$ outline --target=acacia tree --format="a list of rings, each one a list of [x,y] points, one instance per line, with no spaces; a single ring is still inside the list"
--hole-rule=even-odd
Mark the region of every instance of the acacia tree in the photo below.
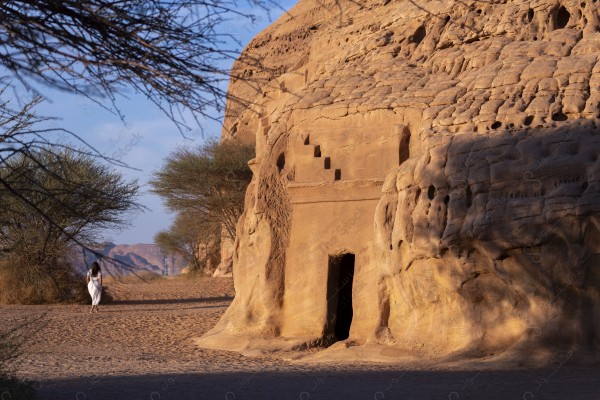
[[[68,257],[73,241],[88,243],[96,239],[96,235],[103,229],[120,227],[127,223],[124,213],[137,207],[135,200],[138,190],[137,183],[125,181],[121,174],[100,163],[97,159],[71,150],[49,148],[36,151],[33,158],[24,156],[16,157],[0,166],[0,179],[20,194],[18,198],[8,191],[0,191],[0,261],[3,265],[4,278],[12,279],[11,295],[20,296],[22,288],[30,294],[12,300],[28,302],[55,300],[69,291],[71,270]],[[30,204],[39,209],[41,213],[32,213]],[[44,281],[53,284],[50,291]],[[37,162],[41,162],[45,168],[40,168]]]
[[[240,13],[235,0],[61,0],[11,0],[0,2],[0,64],[8,75],[0,80],[5,88],[19,82],[36,96],[22,107],[0,101],[0,166],[12,167],[11,160],[27,158],[43,172],[52,174],[39,156],[39,150],[64,148],[84,154],[103,158],[114,163],[121,163],[98,153],[73,132],[40,128],[40,122],[48,120],[35,115],[34,108],[43,99],[42,92],[44,86],[83,95],[122,117],[115,103],[118,95],[130,90],[143,94],[170,118],[182,132],[191,127],[184,115],[198,122],[200,117],[213,117],[212,110],[222,110],[225,99],[225,82],[230,78],[224,62],[237,56],[235,36],[221,31],[219,27],[230,18],[245,18],[252,23],[253,16]],[[22,192],[23,187],[14,187],[11,181],[0,178],[0,190],[43,217],[47,223],[60,229],[61,225]],[[249,0],[246,2],[266,9],[277,4],[270,0]],[[59,133],[68,133],[77,145],[59,144]],[[229,101],[238,101],[230,96]]]
[[[44,86],[84,95],[104,107],[120,114],[115,102],[118,94],[130,89],[142,94],[155,104],[183,131],[192,128],[183,115],[189,115],[198,122],[199,116],[213,118],[212,110],[221,111],[225,100],[224,84],[229,78],[229,72],[224,66],[224,61],[236,58],[235,36],[219,30],[220,26],[231,17],[242,17],[252,21],[254,16],[240,13],[234,0],[89,0],[84,2],[77,0],[9,0],[0,3],[0,64],[10,76],[0,79],[4,86],[12,86],[16,79],[36,96],[22,108],[4,102],[0,103],[0,166],[16,154],[31,157],[39,147],[58,143],[57,130],[38,128],[44,119],[34,116],[34,108],[43,97],[39,90]],[[106,159],[73,133],[61,131],[72,136],[73,140],[86,146],[86,152]],[[247,0],[251,3],[265,9],[276,4],[270,0]],[[18,196],[17,192],[5,182],[0,182],[4,189]]]
[[[171,248],[176,249],[193,264],[196,260],[192,256],[197,250],[199,242],[205,242],[213,238],[220,238],[222,234],[231,239],[235,237],[236,224],[243,211],[245,190],[253,175],[246,163],[255,155],[254,146],[231,141],[225,142],[210,141],[194,149],[179,149],[168,156],[161,170],[157,171],[150,183],[153,187],[152,191],[162,197],[169,211],[178,213],[178,217],[170,229],[156,236],[157,245],[171,244]],[[174,246],[175,243],[186,244],[187,251],[183,245]],[[191,252],[190,243],[194,244]]]
[[[43,0],[0,1],[0,64],[29,89],[36,91],[36,82],[59,89],[80,93],[106,105],[100,98],[107,98],[114,107],[115,94],[129,87],[143,94],[182,128],[189,128],[181,113],[185,109],[190,110],[193,117],[210,116],[211,109],[221,110],[224,102],[224,88],[222,84],[230,78],[224,62],[238,56],[234,36],[218,28],[231,17],[246,17],[252,23],[253,16],[240,13],[234,0]],[[265,8],[277,4],[270,1],[250,0],[249,3]]]

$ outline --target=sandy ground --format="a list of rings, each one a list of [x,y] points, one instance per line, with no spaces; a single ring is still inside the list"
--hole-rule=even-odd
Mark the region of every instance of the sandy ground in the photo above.
[[[33,335],[19,365],[19,376],[35,381],[39,399],[223,399],[227,400],[240,399],[467,399],[600,399],[600,367],[580,367],[569,360],[540,369],[493,370],[489,368],[466,368],[430,367],[425,370],[394,365],[366,363],[347,363],[309,364],[301,361],[291,362],[275,357],[245,357],[236,353],[195,348],[192,338],[200,336],[215,324],[230,302],[234,292],[231,279],[207,279],[194,280],[181,279],[152,281],[147,283],[109,284],[109,289],[118,301],[100,308],[100,313],[89,315],[87,306],[77,305],[31,306],[5,306],[0,309],[0,330],[43,315],[39,331]]]

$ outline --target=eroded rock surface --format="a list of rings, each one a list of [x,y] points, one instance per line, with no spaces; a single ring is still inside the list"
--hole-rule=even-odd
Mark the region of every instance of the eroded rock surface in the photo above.
[[[600,345],[600,161],[600,51],[600,2],[560,1],[331,1],[303,0],[249,44],[236,66],[230,88],[231,95],[224,136],[256,141],[257,158],[251,162],[254,177],[247,191],[245,212],[239,223],[234,256],[235,301],[217,326],[199,342],[204,346],[243,350],[251,348],[299,348],[341,340],[357,344],[376,343],[435,356],[519,352],[559,347],[595,349]]]

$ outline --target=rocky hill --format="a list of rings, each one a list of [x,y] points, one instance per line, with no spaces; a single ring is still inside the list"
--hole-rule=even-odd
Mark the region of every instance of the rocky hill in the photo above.
[[[557,349],[600,349],[600,2],[563,0],[510,1],[390,0],[336,1],[304,0],[250,42],[235,66],[229,90],[231,95],[223,137],[256,142],[257,158],[249,163],[255,175],[247,191],[245,212],[239,224],[234,256],[235,300],[219,324],[200,341],[202,346],[242,350],[300,348],[342,341],[347,346],[374,344],[429,358],[513,354],[525,357],[551,357]]]
[[[88,270],[91,263],[99,259],[103,272],[108,275],[124,275],[147,271],[156,273],[162,275],[179,275],[185,266],[184,260],[179,256],[163,254],[158,246],[151,244],[118,245],[109,242],[105,242],[91,247],[97,254],[87,251],[81,250],[76,253],[74,264],[76,269],[84,273]]]

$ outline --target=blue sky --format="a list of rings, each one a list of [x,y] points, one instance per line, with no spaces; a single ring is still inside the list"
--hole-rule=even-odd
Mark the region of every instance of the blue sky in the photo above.
[[[129,99],[120,98],[117,103],[126,120],[126,125],[115,115],[82,96],[44,89],[44,93],[50,99],[40,105],[37,110],[39,115],[58,117],[57,121],[47,122],[48,127],[59,127],[67,129],[77,134],[98,150],[107,156],[119,159],[138,170],[119,168],[127,177],[138,180],[142,187],[140,201],[148,210],[137,215],[132,215],[130,227],[122,230],[105,232],[104,239],[119,243],[131,244],[138,243],[152,243],[154,235],[159,231],[168,227],[175,216],[165,210],[159,197],[149,193],[147,181],[152,173],[160,168],[165,157],[178,146],[197,146],[210,137],[220,137],[220,125],[207,119],[203,126],[203,133],[198,129],[186,133],[187,139],[183,137],[174,124],[166,117],[150,102],[140,95],[128,94]],[[223,30],[236,36],[244,46],[258,33],[281,15],[284,11],[274,7],[269,13],[259,8],[249,9],[246,3],[246,8],[242,12],[251,12],[257,17],[253,23],[239,16],[223,25]],[[281,3],[282,8],[289,9],[296,1],[286,0]]]

